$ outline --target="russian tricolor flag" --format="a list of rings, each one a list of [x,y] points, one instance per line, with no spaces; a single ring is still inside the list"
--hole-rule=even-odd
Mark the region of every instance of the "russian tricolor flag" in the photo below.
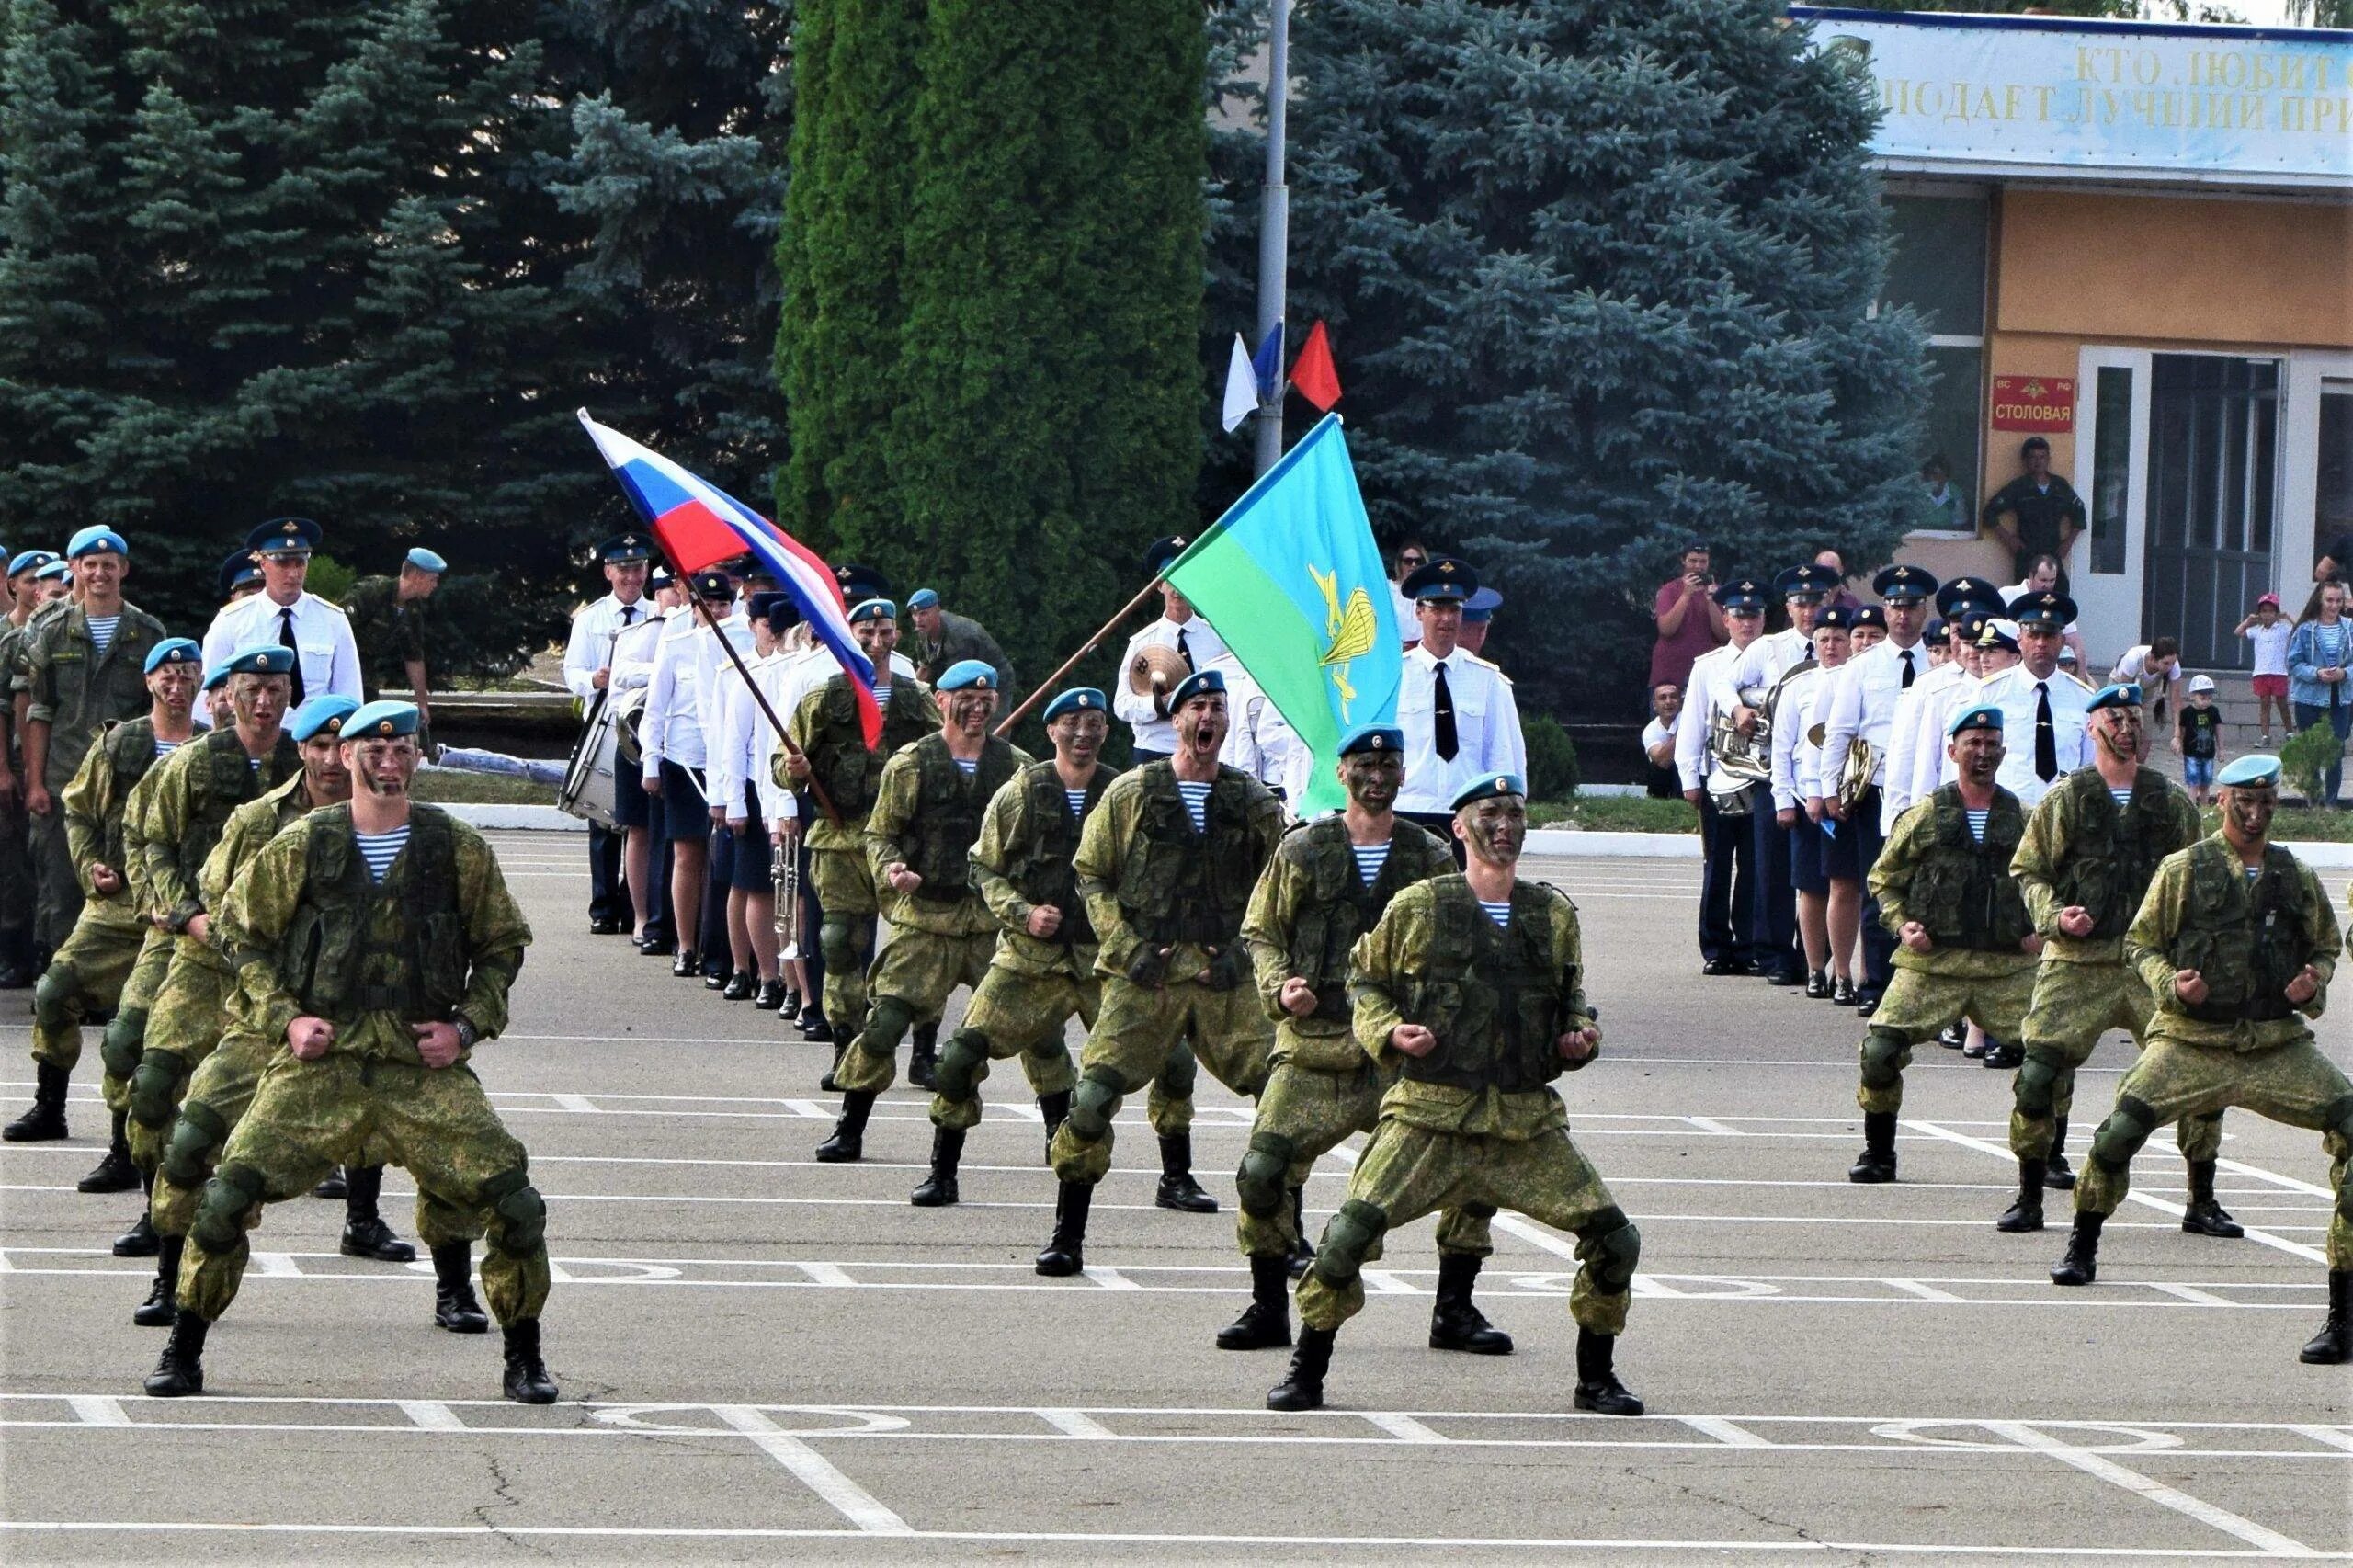
[[[868,746],[879,744],[882,717],[873,691],[874,668],[850,630],[839,587],[832,569],[822,558],[754,510],[686,469],[596,421],[583,408],[577,415],[633,506],[655,534],[677,572],[688,574],[747,553],[761,560],[846,673],[857,699]]]

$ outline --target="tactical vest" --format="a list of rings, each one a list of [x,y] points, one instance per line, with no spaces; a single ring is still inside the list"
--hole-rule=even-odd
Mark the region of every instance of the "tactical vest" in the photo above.
[[[304,894],[280,944],[278,971],[304,1014],[346,1023],[367,1012],[389,1010],[409,1023],[442,1018],[464,998],[468,971],[451,818],[436,807],[412,804],[409,839],[381,885],[374,883],[357,841],[347,803],[314,811],[309,817]]]
[[[220,840],[229,817],[240,804],[257,798],[301,767],[299,746],[281,731],[266,769],[256,769],[233,727],[224,726],[190,744],[202,749],[188,765],[189,813],[176,848],[182,873],[190,888],[196,885],[199,869]]]
[[[832,676],[824,691],[816,729],[807,748],[814,779],[821,786],[846,824],[863,824],[876,801],[882,767],[899,749],[938,731],[937,714],[916,681],[904,676],[893,678],[879,745],[870,750],[866,746],[856,696],[845,676]]]
[[[960,901],[970,892],[969,854],[979,835],[987,802],[1020,767],[1014,747],[998,737],[987,736],[973,776],[967,778],[949,751],[944,734],[936,732],[917,741],[910,750],[919,776],[915,814],[900,835],[900,848],[908,867],[923,879],[913,896],[920,902],[945,903]]]
[[[1028,904],[1058,908],[1062,917],[1051,941],[1067,948],[1098,941],[1078,886],[1074,863],[1085,819],[1071,814],[1064,788],[1052,760],[1035,763],[1021,770],[1022,806],[1007,879]],[[1093,812],[1115,775],[1109,768],[1098,767],[1085,793],[1085,812]]]
[[[160,759],[156,756],[153,725],[151,718],[139,718],[108,726],[100,743],[114,780],[111,798],[114,805],[103,825],[100,863],[120,871],[124,867],[123,809],[131,792]]]
[[[1433,879],[1432,931],[1419,973],[1409,976],[1402,1009],[1405,1020],[1430,1028],[1438,1042],[1428,1055],[1404,1060],[1404,1077],[1461,1088],[1519,1093],[1540,1089],[1563,1071],[1557,1043],[1568,1022],[1567,1003],[1578,984],[1575,968],[1554,965],[1551,891],[1540,883],[1515,884],[1508,930],[1497,927],[1460,872]]]
[[[1938,946],[1980,951],[2016,951],[2033,929],[2022,893],[2008,869],[2025,828],[2025,817],[2016,796],[1996,789],[1982,844],[1972,837],[1958,786],[1948,783],[1929,797],[1933,825],[1930,846],[1915,874],[1904,903]]]
[[[2068,846],[2068,859],[2053,883],[2061,907],[2080,906],[2095,916],[2090,939],[2109,939],[2122,936],[2133,918],[2163,858],[2179,848],[2177,822],[2165,780],[2147,768],[2139,769],[2130,802],[2120,812],[2097,767],[2080,768],[2059,787],[2069,794],[2075,829]]]
[[[1419,879],[1430,867],[1422,852],[1429,838],[1424,830],[1400,818],[1392,828],[1388,857],[1373,884],[1367,886],[1359,874],[1344,818],[1334,816],[1300,827],[1278,853],[1299,863],[1313,881],[1312,892],[1296,914],[1287,958],[1290,970],[1316,993],[1313,1018],[1344,1024],[1353,1017],[1346,994],[1349,955],[1358,937],[1375,924],[1397,892]]]
[[[1116,896],[1127,923],[1146,941],[1162,946],[1181,942],[1224,946],[1236,939],[1262,860],[1249,821],[1248,775],[1222,766],[1208,795],[1204,833],[1195,832],[1170,762],[1155,761],[1140,768],[1142,803],[1136,829],[1120,869]]]
[[[2175,998],[2171,1004],[2203,1022],[2270,1021],[2287,1017],[2296,1009],[2283,993],[2303,968],[2307,892],[2292,856],[2278,846],[2268,846],[2262,874],[2250,884],[2236,852],[2222,842],[2208,839],[2191,848],[2188,907],[2167,954],[2176,968],[2196,971],[2207,983],[2207,999],[2192,1006]]]

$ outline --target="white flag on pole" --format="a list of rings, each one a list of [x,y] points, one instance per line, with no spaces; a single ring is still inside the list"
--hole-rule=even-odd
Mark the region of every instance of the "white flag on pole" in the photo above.
[[[1222,422],[1224,430],[1231,433],[1254,414],[1259,405],[1257,383],[1251,358],[1241,335],[1237,333],[1234,339],[1223,395]]]

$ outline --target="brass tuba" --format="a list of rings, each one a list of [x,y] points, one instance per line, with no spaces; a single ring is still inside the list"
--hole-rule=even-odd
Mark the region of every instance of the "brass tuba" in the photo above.
[[[1879,767],[1881,756],[1880,750],[1859,733],[1850,738],[1840,767],[1836,797],[1844,809],[1851,811],[1872,786],[1873,776]],[[1807,740],[1819,748],[1825,740],[1825,725],[1817,722],[1808,729]]]
[[[1737,815],[1751,809],[1754,797],[1748,793],[1756,786],[1770,789],[1773,719],[1790,679],[1817,667],[1809,647],[1806,656],[1787,666],[1769,687],[1746,687],[1738,692],[1741,704],[1753,710],[1758,716],[1751,731],[1744,735],[1729,714],[1712,715],[1707,748],[1717,767],[1707,785],[1720,811]]]

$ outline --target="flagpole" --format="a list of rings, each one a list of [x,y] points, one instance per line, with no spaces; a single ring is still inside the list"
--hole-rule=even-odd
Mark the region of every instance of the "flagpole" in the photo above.
[[[1269,77],[1267,94],[1267,152],[1259,247],[1257,335],[1260,342],[1279,329],[1285,318],[1288,234],[1288,189],[1285,182],[1290,0],[1271,0],[1269,20]],[[1286,383],[1279,351],[1271,394],[1263,392],[1256,415],[1255,472],[1264,474],[1280,459],[1283,449],[1283,412]]]
[[[706,604],[689,591],[688,598],[704,625],[711,631],[783,745],[792,756],[805,758],[805,754],[790,738],[786,727],[754,678],[736,647],[722,630]],[[845,826],[842,817],[813,772],[805,784],[830,824],[837,828]]]
[[[1158,588],[1165,572],[1155,575],[1126,604],[1032,691],[1030,695],[997,725],[993,733],[1003,736],[1045,698],[1051,694],[1063,676],[1145,601]]]

